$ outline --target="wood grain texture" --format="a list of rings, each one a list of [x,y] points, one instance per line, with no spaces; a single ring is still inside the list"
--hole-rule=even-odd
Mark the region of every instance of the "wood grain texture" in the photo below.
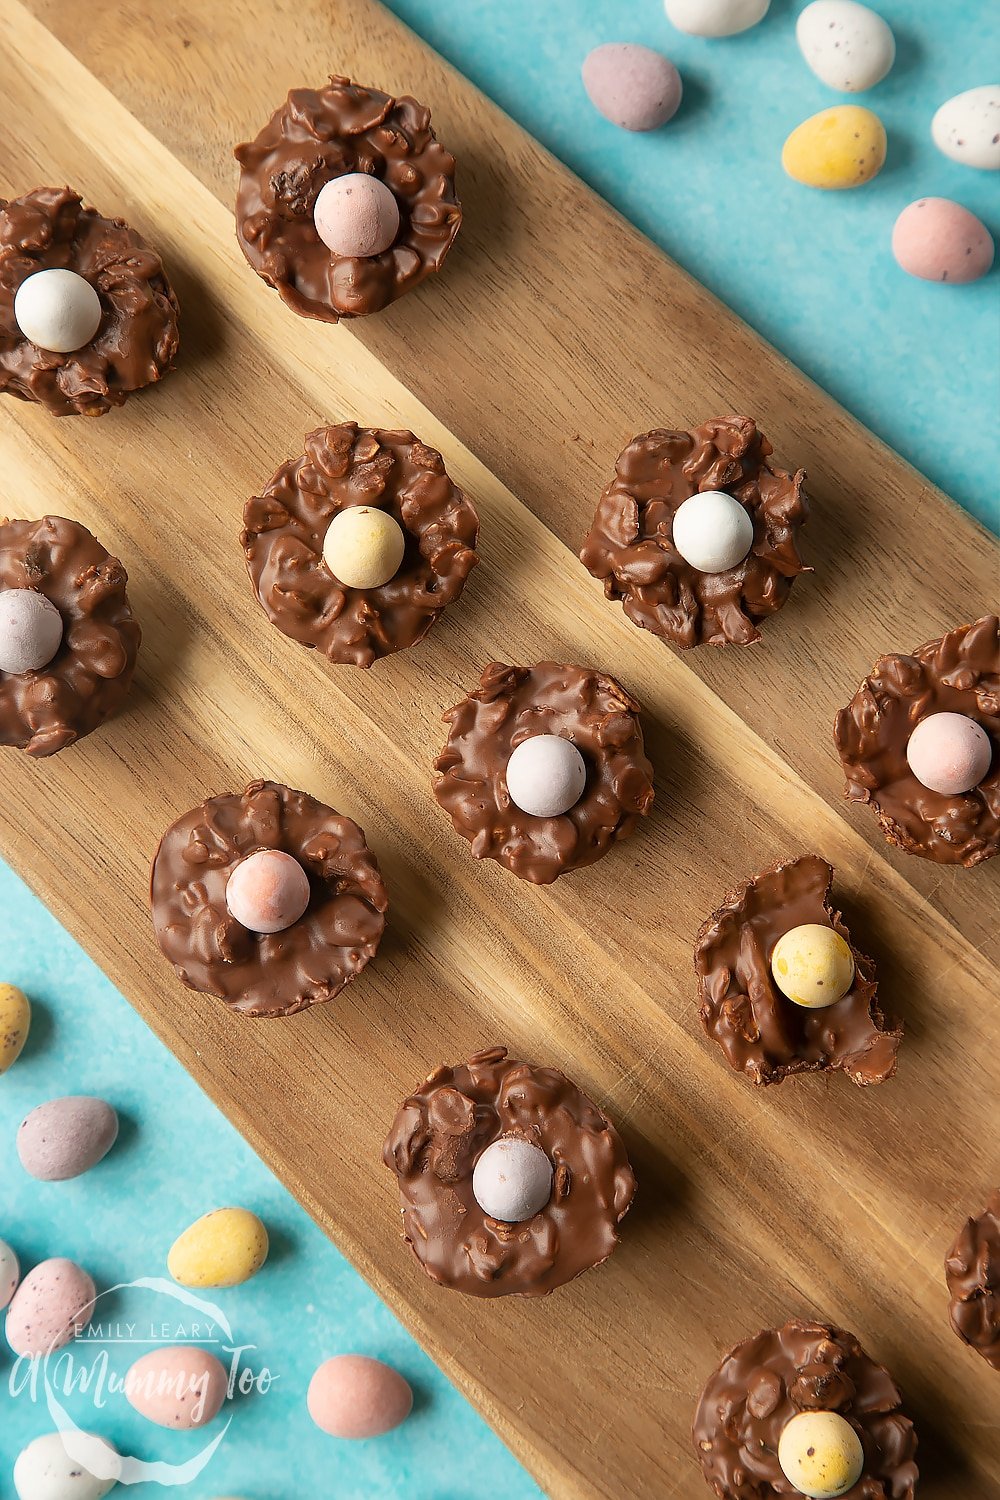
[[[16,515],[56,511],[83,519],[126,563],[145,638],[129,710],[103,731],[49,763],[7,754],[2,849],[555,1497],[689,1497],[702,1492],[687,1433],[697,1391],[723,1349],[742,1335],[796,1313],[816,1313],[852,1327],[903,1383],[922,1434],[926,1497],[1000,1496],[996,1377],[949,1332],[941,1260],[960,1219],[995,1187],[1000,1016],[995,1003],[1000,871],[940,870],[888,850],[864,811],[843,809],[831,721],[879,650],[908,647],[996,603],[997,562],[985,534],[744,328],[370,0],[77,6],[72,0],[9,0],[0,10],[1,192],[68,180],[101,208],[122,213],[162,249],[182,304],[182,365],[163,385],[99,421],[59,420],[9,401],[0,410],[3,508]],[[425,1282],[399,1243],[395,1189],[378,1152],[397,1101],[431,1066],[495,1041],[565,1069],[621,1123],[641,1188],[612,1263],[541,1304],[472,1305]],[[247,1024],[177,986],[154,946],[146,906],[147,865],[164,826],[195,801],[263,774],[300,786],[359,819],[382,863],[393,906],[380,958],[337,1004],[286,1022]],[[250,594],[237,541],[243,502],[318,421],[348,418],[411,428],[438,448],[481,511],[483,567],[423,646],[368,673],[331,669],[269,628]],[[232,231],[233,141],[251,136],[292,84],[319,81],[314,61],[429,102],[441,137],[458,154],[467,221],[443,277],[374,320],[333,329],[296,320],[244,265]],[[573,557],[616,452],[633,432],[738,408],[756,416],[785,461],[807,467],[816,510],[806,545],[815,566],[755,650],[677,654],[630,625]],[[642,700],[658,798],[648,823],[601,864],[541,891],[474,863],[429,795],[430,763],[445,734],[439,719],[491,658],[528,662],[550,654],[608,669]],[[898,1080],[863,1094],[841,1078],[793,1080],[762,1095],[728,1072],[696,1022],[692,938],[727,886],[773,859],[811,847],[835,864],[835,894],[907,1026]]]

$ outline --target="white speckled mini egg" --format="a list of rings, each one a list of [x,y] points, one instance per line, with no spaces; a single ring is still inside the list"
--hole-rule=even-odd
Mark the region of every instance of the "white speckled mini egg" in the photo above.
[[[1000,83],[973,88],[951,98],[938,109],[932,121],[932,138],[939,149],[952,160],[971,167],[993,171],[1000,170]]]
[[[77,1431],[65,1434],[54,1432],[37,1437],[22,1450],[14,1464],[13,1481],[19,1500],[102,1500],[115,1485],[121,1470],[120,1457],[110,1443],[100,1436]]]
[[[20,1274],[18,1258],[10,1246],[0,1239],[0,1309],[5,1308],[10,1302],[16,1289]]]
[[[767,13],[771,0],[663,0],[667,19],[679,30],[688,34],[709,38],[721,38],[738,34],[758,24]]]
[[[814,0],[799,15],[796,25],[796,37],[805,61],[816,76],[830,88],[843,92],[859,92],[872,88],[888,74],[895,60],[895,43],[893,33],[884,19],[874,11],[854,0]]]

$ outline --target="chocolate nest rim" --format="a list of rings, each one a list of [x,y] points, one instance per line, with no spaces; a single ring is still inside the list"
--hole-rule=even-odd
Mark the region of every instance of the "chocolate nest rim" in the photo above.
[[[727,892],[722,903],[701,926],[694,947],[694,965],[699,987],[699,1015],[706,1034],[720,1049],[733,1070],[745,1074],[757,1086],[767,1086],[801,1073],[844,1071],[859,1087],[885,1082],[895,1074],[903,1027],[883,1012],[878,1000],[874,962],[855,945],[840,912],[832,906],[830,898],[834,874],[832,866],[816,854],[803,854],[768,866]],[[850,947],[856,969],[850,990],[830,1007],[813,1009],[798,1006],[779,991],[770,970],[770,954],[762,951],[756,963],[758,944],[746,941],[743,935],[757,913],[748,912],[750,898],[765,893],[765,881],[780,886],[783,876],[811,864],[813,889],[804,888],[801,894],[809,903],[818,896],[819,913]],[[864,1041],[864,1016],[868,1016],[867,1046],[837,1053],[837,1024],[855,1021]],[[735,965],[711,963],[712,952],[723,948],[734,925],[741,937]],[[816,1058],[796,1055],[795,1049],[819,1043],[822,1050]],[[777,1040],[787,1043],[789,1058],[771,1056]],[[851,1018],[852,1005],[860,1014]]]
[[[142,634],[128,600],[126,570],[80,522],[48,514],[37,520],[0,520],[0,589],[30,587],[51,600],[63,619],[63,636],[55,656],[42,668],[17,675],[0,671],[0,744],[16,747],[37,758],[50,756],[94,731],[116,712],[129,692]]]
[[[229,1008],[248,1016],[283,1017],[335,999],[376,955],[384,930],[388,898],[377,862],[358,823],[309,795],[275,782],[260,780],[250,783],[243,793],[226,793],[207,799],[175,820],[164,833],[151,866],[150,899],[154,930],[159,946],[184,985],[223,1000]],[[272,934],[251,933],[229,914],[224,895],[231,870],[252,852],[269,848],[282,849],[303,864],[312,891],[306,913],[288,928]],[[175,877],[178,866],[186,876],[182,882]]]
[[[966,1219],[945,1259],[946,1280],[950,1296],[949,1316],[952,1327],[959,1338],[976,1352],[995,1370],[1000,1371],[1000,1187],[992,1193],[981,1214]]]
[[[959,864],[972,869],[1000,852],[1000,619],[995,613],[958,627],[908,653],[881,655],[846,707],[840,710],[834,723],[834,741],[846,776],[845,799],[871,805],[887,842],[905,851],[944,864]],[[929,702],[933,712],[954,711],[976,718],[990,736],[994,752],[990,771],[980,784],[967,793],[950,796],[926,789],[909,770],[905,743]],[[883,747],[879,737],[884,727],[903,712],[898,749]],[[912,821],[908,828],[882,802],[890,798]],[[981,654],[990,660],[985,670],[972,658]]]
[[[509,1058],[507,1047],[497,1046],[475,1054],[465,1064],[439,1066],[401,1103],[383,1148],[383,1162],[397,1176],[404,1236],[422,1270],[437,1284],[479,1297],[545,1295],[606,1261],[620,1241],[616,1229],[632,1204],[636,1183],[622,1139],[608,1117],[560,1071]],[[554,1167],[552,1195],[546,1205],[529,1220],[508,1224],[484,1214],[471,1190],[475,1160],[490,1143],[506,1137],[524,1138],[543,1149]]]
[[[455,159],[435,138],[429,109],[407,95],[397,98],[334,74],[322,89],[294,88],[253,140],[234,148],[241,170],[236,202],[237,237],[249,265],[298,314],[328,322],[377,312],[440,269],[459,230],[463,212],[455,191]],[[359,170],[376,176],[392,190],[400,212],[400,226],[392,245],[376,257],[335,256],[320,239],[313,221],[313,208],[320,189],[330,180]]]
[[[589,572],[603,583],[606,599],[619,600],[631,622],[684,650],[699,645],[750,645],[761,639],[757,624],[783,607],[796,575],[813,571],[802,562],[797,546],[798,533],[809,516],[802,469],[790,474],[767,461],[774,449],[749,417],[729,416],[710,420],[691,430],[657,429],[635,437],[617,458],[615,476],[603,491],[579,555]],[[749,555],[734,568],[714,575],[692,569],[672,545],[672,520],[681,502],[707,489],[726,491],[741,502],[754,520],[754,541]]]
[[[799,1494],[784,1476],[777,1458],[778,1439],[786,1423],[800,1411],[835,1410],[848,1419],[862,1443],[866,1463],[860,1480],[843,1499],[862,1494],[870,1500],[913,1500],[919,1473],[915,1459],[917,1436],[911,1420],[902,1410],[902,1396],[888,1371],[866,1353],[855,1335],[826,1322],[792,1319],[779,1329],[767,1329],[735,1345],[717,1366],[700,1395],[692,1425],[692,1441],[705,1478],[719,1500],[779,1500]]]
[[[492,662],[484,668],[479,685],[442,717],[450,727],[446,744],[435,760],[434,796],[477,859],[492,858],[520,878],[540,885],[599,860],[614,843],[628,836],[638,819],[649,811],[654,795],[652,766],[644,753],[638,703],[609,675],[584,667],[544,661],[527,668]],[[564,733],[571,726],[570,738],[584,757],[588,773],[584,793],[566,813],[548,818],[532,816],[514,805],[506,789],[506,764],[516,744],[539,733]],[[549,706],[545,701],[552,688],[570,700],[566,707]],[[499,744],[505,746],[501,755],[490,754],[488,768],[476,764],[478,756]],[[499,712],[505,696],[508,712]]]
[[[40,188],[13,200],[0,199],[0,391],[43,406],[54,416],[100,415],[123,403],[132,393],[158,381],[173,368],[179,344],[177,300],[156,250],[121,218],[107,218],[84,204],[80,195],[69,188]],[[42,350],[23,336],[14,317],[14,297],[22,282],[32,273],[62,267],[86,276],[99,294],[103,317],[94,338],[77,350],[64,353]]]
[[[468,576],[477,563],[478,517],[473,504],[450,478],[441,455],[408,432],[363,428],[352,422],[316,429],[305,437],[305,453],[282,464],[261,494],[247,500],[240,540],[255,595],[271,622],[289,638],[320,651],[332,662],[368,668],[379,658],[411,647],[423,639],[443,611],[461,596]],[[357,503],[385,509],[402,527],[406,543],[403,561],[394,577],[378,588],[360,590],[343,586],[323,563],[323,544],[332,516]]]

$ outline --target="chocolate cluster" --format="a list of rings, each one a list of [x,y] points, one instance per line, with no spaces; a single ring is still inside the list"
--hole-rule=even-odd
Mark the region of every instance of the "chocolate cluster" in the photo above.
[[[461,224],[461,207],[455,192],[455,159],[435,139],[428,109],[409,97],[396,98],[335,75],[323,89],[295,88],[253,141],[235,148],[241,171],[235,207],[239,245],[253,268],[298,314],[330,322],[376,312],[440,269]],[[394,193],[401,221],[394,243],[382,254],[364,258],[335,256],[319,237],[312,217],[317,196],[326,183],[347,173],[373,173]]]
[[[1000,853],[1000,617],[994,614],[960,627],[907,653],[881,656],[847,706],[838,713],[833,734],[846,776],[845,797],[872,805],[888,843],[938,863],[974,866]],[[994,743],[992,768],[979,785],[964,793],[950,796],[927,788],[912,774],[907,759],[907,743],[919,720],[940,712],[958,713],[979,722]]]
[[[731,892],[700,929],[695,948],[695,968],[699,981],[701,1019],[707,1033],[721,1048],[731,1066],[759,1085],[775,1083],[794,1073],[842,1070],[860,1085],[882,1082],[894,1073],[903,1028],[883,1015],[877,1000],[874,964],[854,946],[840,913],[831,907],[829,897],[833,874],[831,866],[817,855],[807,855],[771,866]],[[777,941],[789,930],[805,924],[830,925],[850,946],[856,969],[850,990],[839,1000],[826,1008],[810,1009],[796,1004],[782,993],[772,977],[770,958]]]
[[[692,430],[657,430],[636,437],[617,458],[615,477],[603,492],[579,557],[591,573],[603,582],[606,598],[621,600],[625,613],[636,624],[684,649],[699,645],[746,645],[759,640],[759,622],[782,607],[797,575],[807,570],[798,552],[799,533],[808,516],[807,502],[802,492],[805,472],[787,473],[770,463],[771,446],[750,418],[734,416],[710,420]],[[721,573],[704,573],[691,566],[673,546],[673,518],[682,503],[697,493],[711,490],[728,492],[746,508],[753,522],[753,545],[746,559]]]
[[[608,1259],[618,1242],[617,1227],[631,1204],[636,1184],[621,1138],[603,1113],[559,1071],[509,1059],[504,1046],[483,1051],[457,1067],[439,1066],[400,1107],[383,1149],[383,1159],[399,1181],[404,1236],[425,1272],[438,1284],[480,1297],[545,1294]],[[489,1144],[506,1137],[522,1138],[546,1153],[554,1169],[551,1200],[529,1221],[511,1224],[489,1217],[477,1203],[472,1184],[476,1160]]]
[[[54,415],[98,415],[124,403],[131,393],[161,379],[173,366],[178,347],[178,305],[159,256],[138,233],[121,220],[106,218],[82,204],[80,196],[69,189],[41,188],[14,200],[0,200],[0,391],[43,406]],[[23,336],[14,317],[14,299],[21,284],[30,275],[47,269],[71,269],[96,289],[102,306],[102,320],[93,339],[75,352],[61,353],[41,349]]]
[[[119,709],[129,690],[142,634],[128,601],[126,570],[81,523],[54,515],[35,520],[0,521],[0,589],[33,589],[46,596],[59,611],[63,624],[62,641],[52,660],[37,670],[14,674],[0,671],[0,745],[17,746],[36,758],[52,755],[92,732]]]
[[[946,1258],[946,1274],[950,1297],[949,1313],[952,1325],[959,1337],[973,1348],[995,1369],[1000,1370],[1000,1189],[996,1189],[980,1215],[966,1220]]]
[[[151,901],[154,930],[161,949],[187,987],[219,997],[232,1009],[251,1016],[283,1017],[335,998],[375,955],[383,933],[388,899],[376,861],[358,824],[308,795],[274,782],[256,781],[242,793],[212,797],[177,820],[163,836],[152,866]],[[263,849],[279,849],[300,861],[310,882],[310,899],[304,914],[289,928],[265,935],[249,931],[229,913],[225,892],[230,874],[246,856]]]

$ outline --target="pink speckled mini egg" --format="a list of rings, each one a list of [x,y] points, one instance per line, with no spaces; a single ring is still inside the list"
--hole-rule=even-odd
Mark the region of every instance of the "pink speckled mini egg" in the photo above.
[[[130,1367],[125,1380],[125,1396],[136,1411],[159,1426],[175,1430],[190,1430],[204,1426],[217,1416],[226,1398],[228,1386],[227,1371],[215,1356],[193,1345],[155,1348],[140,1358]]]
[[[635,132],[645,132],[662,126],[676,113],[682,98],[682,81],[674,64],[658,52],[638,44],[606,43],[592,50],[583,63],[582,78],[588,96],[599,113],[618,127]]]
[[[402,1423],[411,1412],[413,1397],[409,1383],[395,1370],[374,1358],[353,1354],[344,1354],[329,1359],[316,1370],[309,1385],[307,1403],[310,1416],[319,1428],[332,1436],[350,1439],[366,1439],[387,1433]]]
[[[994,257],[994,242],[985,225],[967,209],[952,200],[933,197],[918,200],[905,208],[896,220],[892,237],[893,254],[903,270],[916,278],[953,284],[972,282],[985,275],[991,268]]]
[[[965,715],[951,712],[939,712],[922,719],[912,732],[906,750],[908,764],[915,777],[927,788],[947,796],[963,795],[979,784],[989,772],[993,753],[992,742],[981,724]]]
[[[7,1312],[6,1335],[11,1348],[19,1355],[42,1355],[61,1347],[74,1338],[79,1327],[88,1321],[96,1295],[93,1279],[79,1266],[66,1258],[53,1258],[37,1264],[24,1278],[16,1290]]]

